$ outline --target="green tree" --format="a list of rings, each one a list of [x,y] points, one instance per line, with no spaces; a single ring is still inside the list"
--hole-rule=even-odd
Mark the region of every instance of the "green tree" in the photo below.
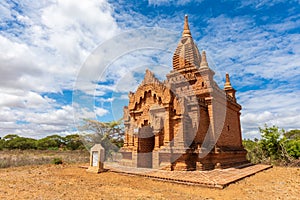
[[[17,135],[13,134],[10,134],[3,137],[3,147],[7,149],[19,149],[23,150],[28,149],[35,149],[36,147],[35,143],[36,141],[36,140],[31,138],[21,137]]]
[[[264,158],[268,158],[271,162],[275,161],[284,164],[292,163],[297,159],[300,157],[300,147],[299,130],[294,130],[287,132],[284,131],[284,129],[280,129],[276,126],[268,127],[266,124],[265,127],[260,129],[261,134],[262,138],[259,142],[263,152],[263,156]]]
[[[111,157],[113,152],[117,152],[120,147],[124,145],[123,144],[124,129],[121,125],[122,121],[121,120],[108,122],[100,122],[96,120],[86,119],[84,120],[85,124],[79,127],[79,130],[83,132],[83,140],[85,144],[88,148],[91,148],[93,144],[98,143],[99,143],[105,148],[105,152],[106,158],[107,158]]]
[[[256,139],[253,141],[248,139],[243,141],[243,144],[248,153],[247,154],[247,158],[253,163],[258,163],[263,162],[261,163],[287,164],[291,163],[291,164],[295,163],[295,159],[298,159],[300,156],[300,140],[298,140],[299,132],[298,130],[294,130],[286,132],[282,129],[280,129],[276,126],[269,127],[265,124],[264,128],[259,128],[261,135],[261,140]]]
[[[57,135],[52,135],[38,140],[31,138],[21,137],[15,134],[9,134],[2,138],[2,140],[0,137],[0,150],[7,149],[19,149],[23,150],[28,149],[36,149],[43,150],[54,149],[65,148],[70,150],[83,149],[84,149],[84,145],[83,145],[80,137],[78,134],[70,135],[64,137]]]
[[[265,124],[264,128],[259,128],[262,138],[260,142],[261,147],[265,155],[265,157],[269,157],[273,160],[279,159],[282,155],[282,151],[281,138],[283,135],[285,131],[283,129],[279,130],[280,129],[276,126],[269,127]]]
[[[65,146],[64,137],[57,135],[50,135],[52,136],[48,136],[37,141],[36,144],[37,149],[43,150],[52,149],[57,149],[64,146],[64,144]]]
[[[291,130],[289,131],[284,133],[284,135],[287,139],[294,140],[300,140],[300,130]]]
[[[294,157],[292,158],[299,159],[300,157],[300,140],[287,140],[284,144],[284,146],[289,156]]]
[[[289,156],[294,157],[292,158],[299,159],[300,157],[300,130],[291,130],[285,133],[284,132],[284,137],[285,136],[283,140],[284,144],[284,146]]]
[[[5,136],[4,135],[3,140],[6,141],[12,140],[19,137],[18,135],[14,134],[9,134]]]
[[[66,148],[70,150],[84,149],[85,148],[83,144],[79,135],[77,134],[73,134],[71,135],[67,135],[64,139]]]

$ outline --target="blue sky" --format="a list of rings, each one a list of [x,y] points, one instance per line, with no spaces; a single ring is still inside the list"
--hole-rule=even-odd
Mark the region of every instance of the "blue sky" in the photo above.
[[[237,91],[238,102],[243,106],[241,118],[243,138],[259,137],[258,127],[265,123],[287,129],[300,129],[300,0],[280,0],[243,0],[239,1],[231,0],[184,0],[178,1],[156,0],[143,1],[69,0],[46,0],[40,1],[22,0],[0,1],[0,137],[9,134],[17,134],[28,137],[42,137],[53,134],[73,134],[77,125],[74,121],[74,110],[78,106],[82,108],[75,116],[94,117],[105,121],[119,118],[122,114],[122,107],[127,101],[128,90],[134,90],[140,82],[146,68],[150,68],[161,80],[171,68],[171,58],[182,32],[184,15],[188,14],[192,35],[199,49],[206,49],[210,67],[215,70],[217,83],[223,88],[226,71],[230,74],[232,84]],[[96,66],[88,68],[97,53],[104,56],[102,61],[106,66]],[[129,52],[125,38],[130,34],[138,37]],[[72,94],[75,86],[77,98],[72,105]],[[106,62],[104,58],[115,58]],[[163,42],[158,44],[158,39]]]

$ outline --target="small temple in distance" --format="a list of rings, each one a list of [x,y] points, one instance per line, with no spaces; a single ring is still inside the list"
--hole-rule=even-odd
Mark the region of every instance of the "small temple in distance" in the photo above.
[[[229,74],[226,73],[226,81],[223,89],[220,88],[214,80],[214,72],[209,66],[206,57],[206,52],[203,50],[201,55],[192,37],[188,22],[188,17],[185,16],[183,33],[175,51],[173,57],[173,68],[166,76],[166,80],[163,82],[157,79],[151,71],[147,69],[145,75],[144,79],[135,92],[129,92],[129,105],[124,107],[124,117],[125,134],[124,145],[120,151],[122,155],[121,165],[142,168],[152,168],[168,170],[203,170],[220,169],[237,166],[247,163],[246,155],[246,151],[242,145],[242,140],[240,118],[240,114],[241,106],[236,102],[235,91],[231,84]]]

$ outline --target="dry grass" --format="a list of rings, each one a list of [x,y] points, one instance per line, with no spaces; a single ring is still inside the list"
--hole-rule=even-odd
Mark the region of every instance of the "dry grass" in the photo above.
[[[3,150],[5,151],[0,151],[0,168],[15,167],[17,166],[34,165],[48,164],[52,162],[55,158],[59,158],[62,159],[63,163],[79,163],[88,162],[89,160],[89,155],[88,151],[84,150],[80,151],[78,150],[74,151],[70,151],[48,150]]]

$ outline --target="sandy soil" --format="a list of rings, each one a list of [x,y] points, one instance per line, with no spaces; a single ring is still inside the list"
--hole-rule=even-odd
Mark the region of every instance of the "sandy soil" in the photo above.
[[[71,165],[53,165],[29,166],[12,168],[0,169],[0,199],[141,199],[203,199],[207,200],[218,199],[226,200],[253,199],[299,199],[300,193],[300,168],[289,168],[275,167],[244,179],[223,189],[214,189],[204,188],[197,186],[190,186],[164,182],[157,181],[141,177],[131,176],[127,176],[110,172],[95,174],[87,173],[84,168],[79,168],[79,164]]]

